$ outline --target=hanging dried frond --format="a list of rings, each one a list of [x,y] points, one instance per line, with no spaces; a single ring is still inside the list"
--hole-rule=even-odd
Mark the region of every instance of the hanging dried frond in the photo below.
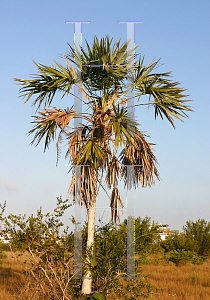
[[[107,170],[107,174],[105,180],[109,188],[111,189],[112,186],[116,186],[118,184],[118,180],[119,176],[123,174],[120,164],[120,163],[115,155],[108,164]]]
[[[95,204],[97,193],[97,180],[98,174],[97,176],[97,171],[92,165],[89,165],[85,166],[77,166],[81,168],[81,193],[82,205],[87,209],[91,207],[94,207],[96,203]],[[79,180],[75,178],[75,172],[73,172],[73,174],[71,182],[68,191],[68,196],[72,196],[75,200],[75,180]]]
[[[97,171],[92,165],[90,166],[84,166],[82,167],[81,182],[81,192],[83,201],[86,208],[94,207],[96,203],[95,204],[96,198],[97,184],[97,180],[98,174],[97,176]]]
[[[73,129],[71,132],[66,134],[67,137],[66,138],[68,142],[68,149],[66,154],[66,158],[70,156],[72,160],[75,159],[76,156],[80,150],[81,150],[84,143],[84,141],[86,138],[86,133],[88,129],[88,127],[86,126],[82,126],[79,128]]]
[[[59,146],[59,143],[62,143],[63,139],[62,135],[63,131],[61,130],[59,134],[58,139],[56,145],[57,153],[57,157],[56,166],[57,166],[59,158],[60,158],[61,150]]]
[[[136,188],[139,184],[143,186],[150,186],[155,184],[154,177],[155,175],[159,181],[159,175],[158,171],[156,167],[157,161],[152,149],[151,144],[146,141],[142,133],[138,132],[139,133],[133,136],[135,143],[135,147],[133,147],[127,143],[127,148],[123,149],[120,155],[121,160],[124,165],[122,169],[124,174],[125,184],[127,186],[127,169],[126,165],[134,165],[134,178],[135,182],[132,183]]]
[[[111,210],[111,219],[115,224],[120,222],[119,213],[119,207],[121,211],[121,214],[123,214],[122,210],[123,206],[123,205],[119,191],[117,187],[114,187],[114,188],[111,195],[111,200],[110,204]]]

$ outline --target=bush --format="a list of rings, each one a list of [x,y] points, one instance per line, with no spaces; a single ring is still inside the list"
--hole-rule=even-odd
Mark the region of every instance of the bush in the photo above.
[[[185,236],[186,244],[185,249],[187,250],[191,250],[195,251],[200,255],[206,255],[206,256],[210,255],[210,222],[208,222],[203,219],[199,219],[195,222],[191,221],[192,220],[187,221],[185,226],[183,228]]]
[[[167,252],[175,250],[181,250],[186,248],[185,241],[185,235],[181,233],[182,234],[175,233],[171,233],[166,240],[160,242],[161,247]]]
[[[141,217],[136,218],[135,221],[135,249],[136,253],[140,254],[149,253],[156,253],[160,251],[160,239],[158,225],[153,222],[151,225],[151,218],[150,218],[146,216],[143,220]],[[125,225],[127,220],[124,221],[124,227]]]
[[[69,240],[68,229],[64,230],[64,235],[59,238],[59,230],[63,225],[59,218],[64,214],[66,209],[70,206],[67,202],[68,200],[64,201],[60,198],[57,198],[57,206],[52,214],[48,213],[43,216],[41,207],[37,212],[37,216],[32,215],[26,219],[26,216],[17,216],[10,214],[5,220],[5,225],[7,232],[9,232],[12,238],[11,243],[11,250],[18,260],[18,255],[16,254],[16,250],[20,250],[23,256],[25,250],[29,254],[24,264],[25,268],[26,284],[23,290],[25,294],[19,296],[25,299],[29,298],[30,299],[52,299],[56,300],[64,299],[68,300],[72,299],[69,289],[69,284],[72,274],[70,260],[73,256],[69,249],[73,249],[65,242]]]
[[[207,259],[204,257],[198,256],[197,253],[189,250],[183,250],[185,249],[179,250],[180,249],[172,251],[167,259],[172,262],[177,266],[186,264],[190,262],[194,264],[202,264]]]
[[[149,258],[148,260],[148,255],[150,254],[147,253],[141,253],[139,256],[138,260],[136,260],[136,263],[140,265],[148,265],[150,262]]]
[[[24,215],[17,216],[12,214],[4,219],[6,231],[10,233],[11,237],[10,249],[17,258],[19,254],[24,255],[27,253],[24,265],[25,271],[25,286],[21,288],[17,294],[17,299],[41,299],[45,300],[50,299],[57,300],[63,299],[67,300],[76,299],[83,299],[85,296],[81,294],[81,289],[82,279],[73,279],[74,233],[68,233],[68,226],[64,231],[64,233],[60,238],[59,233],[63,225],[60,219],[66,210],[70,205],[65,201],[57,197],[57,206],[52,214],[48,213],[43,215],[41,207],[37,212],[36,216],[32,215],[28,218]],[[113,291],[115,293],[123,296],[124,299],[129,299],[128,293],[132,294],[133,299],[139,299],[138,294],[143,298],[147,298],[152,291],[152,287],[147,283],[146,279],[140,280],[126,280],[126,289],[119,284],[119,277],[125,275],[126,269],[126,232],[124,227],[118,228],[111,223],[109,223],[100,227],[96,225],[94,247],[94,254],[89,266],[85,260],[86,256],[85,246],[83,249],[83,276],[87,268],[91,268],[93,276],[93,290],[97,290],[92,297],[94,299],[102,299]],[[87,222],[83,229],[83,245],[86,245],[87,235]],[[84,299],[90,299],[90,295]]]
[[[160,246],[167,252],[175,250],[180,250],[193,251],[202,256],[206,256],[210,255],[210,222],[208,223],[203,219],[199,219],[195,222],[191,221],[192,220],[187,221],[185,226],[183,228],[184,232],[180,234],[174,233],[169,236],[166,241],[161,241]]]
[[[95,232],[94,243],[94,254],[91,258],[90,263],[86,263],[86,267],[84,270],[90,269],[92,272],[92,277],[93,279],[92,284],[93,290],[97,291],[103,295],[107,296],[113,292],[118,295],[122,296],[126,299],[128,292],[132,292],[134,299],[141,299],[136,296],[141,296],[141,298],[147,298],[152,291],[152,287],[148,283],[146,279],[141,280],[139,279],[130,280],[126,279],[127,286],[126,287],[127,290],[120,285],[119,280],[120,277],[126,277],[126,229],[123,225],[118,227],[113,225],[114,224],[110,222],[102,226],[96,226]],[[87,234],[87,222],[83,229],[83,244],[87,243],[86,242]],[[136,272],[136,276],[141,276],[142,274]],[[85,257],[86,255],[85,250],[83,247],[83,253]],[[94,299],[100,299],[99,297]],[[90,259],[90,252],[89,257]]]
[[[93,289],[98,291],[107,293],[115,288],[118,282],[117,278],[118,274],[122,276],[126,273],[126,238],[122,231],[118,231],[112,223],[109,223],[101,227],[97,226],[95,233],[94,246],[94,258],[96,263],[92,269],[93,273]]]

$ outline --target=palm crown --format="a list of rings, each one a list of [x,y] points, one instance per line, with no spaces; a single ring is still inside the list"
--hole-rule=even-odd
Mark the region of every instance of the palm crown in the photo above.
[[[59,132],[57,143],[57,155],[60,151],[59,144],[65,136],[68,142],[68,150],[65,156],[70,158],[72,165],[80,165],[82,174],[81,189],[83,203],[86,208],[94,207],[99,188],[103,187],[102,182],[104,174],[106,185],[112,190],[110,200],[113,221],[119,221],[119,212],[118,207],[122,207],[122,201],[117,185],[119,179],[124,179],[125,187],[128,186],[127,165],[134,165],[134,180],[131,184],[136,187],[140,185],[145,186],[154,184],[154,177],[160,178],[156,167],[157,161],[153,153],[152,144],[147,142],[144,134],[140,132],[138,121],[128,113],[126,96],[129,89],[135,88],[135,95],[138,101],[137,105],[154,106],[155,117],[166,117],[174,128],[173,117],[183,120],[187,111],[191,111],[191,107],[186,105],[186,96],[182,93],[186,90],[181,88],[179,82],[172,82],[169,78],[171,72],[159,74],[153,73],[159,61],[153,61],[148,65],[144,67],[144,57],[137,59],[133,54],[133,49],[128,51],[128,43],[120,44],[120,40],[114,44],[108,36],[99,40],[95,37],[92,47],[86,41],[87,51],[81,48],[81,53],[69,45],[69,52],[65,56],[66,66],[56,63],[51,67],[36,64],[39,74],[28,80],[15,79],[17,83],[23,86],[20,90],[21,96],[26,97],[25,103],[33,96],[37,96],[32,105],[37,106],[38,113],[34,117],[34,128],[30,130],[29,134],[35,133],[32,143],[39,144],[41,140],[45,138],[44,151],[48,147],[51,141],[55,139],[57,128]],[[72,85],[79,85],[84,95],[84,100],[80,99],[88,110],[84,113],[79,113],[72,108],[64,110],[51,106],[55,93],[61,92],[62,97],[71,94]],[[80,124],[77,128],[70,127],[73,118],[80,118]],[[149,95],[149,103],[140,103],[141,95]],[[74,195],[74,175],[69,188],[69,194]],[[77,77],[77,70],[81,70],[81,77]]]

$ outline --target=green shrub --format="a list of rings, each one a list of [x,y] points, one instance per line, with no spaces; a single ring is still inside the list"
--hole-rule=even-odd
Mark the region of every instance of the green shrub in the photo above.
[[[93,278],[92,285],[93,289],[106,296],[114,291],[117,295],[125,297],[123,299],[129,299],[131,298],[126,298],[129,291],[132,291],[134,299],[140,299],[136,296],[141,295],[141,299],[143,298],[147,298],[152,292],[152,287],[150,286],[145,278],[141,280],[137,279],[132,280],[126,279],[127,286],[126,289],[122,288],[119,282],[119,277],[126,277],[126,231],[124,226],[115,226],[110,222],[107,224],[99,226],[95,226],[94,249],[94,254],[91,258],[89,263],[84,270],[91,269]],[[83,229],[83,243],[85,246],[87,235],[87,222]],[[136,272],[136,276],[142,276],[142,274]],[[83,249],[83,253],[85,257],[85,249]]]
[[[158,225],[153,222],[151,225],[151,218],[150,218],[146,216],[144,219],[140,217],[136,218],[135,221],[135,252],[139,254],[148,253],[156,253],[160,251],[160,239]],[[125,220],[123,225],[125,228],[127,220]]]
[[[167,252],[175,250],[180,250],[193,251],[202,256],[206,256],[210,255],[210,222],[208,222],[203,219],[199,219],[195,222],[191,221],[192,220],[187,221],[185,226],[183,228],[184,232],[180,234],[174,233],[168,236],[167,240],[161,242],[160,244],[163,249]]]
[[[160,242],[161,247],[167,252],[175,250],[181,250],[186,248],[185,239],[185,235],[183,233],[179,234],[175,232],[176,233],[171,233],[167,238],[166,240]]]
[[[177,250],[173,250],[170,254],[167,259],[172,262],[175,263],[176,266],[181,265],[183,265],[190,262],[191,263],[196,264],[200,264],[204,263],[204,262],[206,258],[204,257],[198,256],[196,252],[188,250],[183,250],[185,249],[179,250],[179,249]]]
[[[190,220],[186,222],[186,224],[183,228],[185,236],[186,244],[185,250],[192,250],[196,252],[200,255],[204,255],[206,256],[210,255],[210,222],[208,222],[203,219],[198,219],[198,220],[194,222]]]
[[[40,298],[57,300],[64,299],[68,300],[72,299],[70,294],[69,283],[71,279],[72,273],[70,265],[70,260],[73,256],[70,250],[73,246],[71,244],[67,243],[70,237],[68,233],[68,227],[61,238],[59,235],[59,231],[63,225],[59,218],[63,216],[65,210],[71,205],[67,204],[68,200],[63,201],[59,196],[57,199],[57,206],[52,214],[48,213],[43,216],[42,208],[39,209],[36,216],[32,215],[26,219],[26,215],[18,216],[10,214],[4,221],[7,232],[9,232],[12,238],[11,241],[11,249],[18,260],[18,256],[16,250],[24,255],[25,251],[28,252],[24,265],[25,267],[26,285],[23,289],[25,295],[18,295],[24,299],[37,299],[38,294]]]
[[[103,294],[99,293],[94,293],[93,296],[94,297],[89,300],[95,300],[96,299],[101,300],[105,300],[105,298]]]
[[[11,214],[4,219],[6,231],[10,233],[12,237],[11,242],[11,249],[18,259],[17,253],[28,253],[25,263],[25,287],[22,288],[23,294],[17,295],[17,299],[51,299],[58,300],[63,299],[67,300],[76,299],[84,299],[84,295],[81,294],[81,289],[82,279],[73,279],[73,268],[71,260],[74,254],[74,233],[68,233],[68,226],[64,231],[64,233],[60,238],[59,233],[63,225],[60,219],[66,210],[70,205],[65,201],[57,197],[57,206],[52,214],[48,213],[44,215],[41,208],[37,211],[37,216],[32,215],[28,218],[24,215],[18,216]],[[121,287],[119,283],[119,277],[125,276],[126,270],[126,232],[124,227],[116,227],[111,223],[95,228],[94,254],[89,266],[85,264],[86,254],[85,248],[87,237],[87,222],[83,228],[83,276],[88,267],[91,268],[93,276],[93,290],[98,291],[92,295],[92,299],[99,299],[105,297],[113,291],[119,295],[123,295],[123,299],[128,299],[128,292],[132,295],[133,299],[139,299],[138,294],[143,298],[147,298],[152,292],[152,288],[145,279],[126,280],[127,285],[126,289]]]
[[[197,253],[193,253],[190,261],[192,264],[203,264],[207,258],[207,257],[197,255]]]
[[[107,292],[112,290],[116,285],[118,281],[116,276],[121,273],[124,274],[126,271],[126,248],[125,235],[121,232],[117,230],[115,226],[109,223],[101,227],[97,226],[95,233],[94,246],[94,258],[96,263],[92,269],[93,275],[93,289],[98,291]]]

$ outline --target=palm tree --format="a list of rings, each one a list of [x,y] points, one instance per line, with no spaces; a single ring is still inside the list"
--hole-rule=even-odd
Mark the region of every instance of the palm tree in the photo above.
[[[51,68],[41,64],[36,64],[39,74],[30,80],[14,79],[18,84],[23,86],[20,90],[21,96],[26,97],[24,104],[33,96],[37,96],[32,104],[37,107],[37,113],[33,118],[34,128],[30,130],[29,134],[35,134],[32,144],[38,145],[45,137],[44,152],[54,138],[58,128],[59,131],[57,142],[57,155],[59,156],[60,150],[59,145],[64,137],[68,142],[68,150],[66,154],[73,166],[77,165],[81,167],[81,196],[84,207],[88,210],[88,227],[87,252],[93,251],[96,200],[100,187],[104,188],[102,180],[105,174],[105,183],[111,191],[110,203],[111,211],[111,219],[114,223],[119,222],[119,210],[123,205],[118,187],[118,180],[123,179],[126,188],[130,184],[136,188],[140,186],[150,186],[155,183],[154,178],[159,179],[159,174],[156,167],[157,161],[153,152],[152,144],[146,141],[146,137],[139,129],[139,124],[135,118],[128,113],[127,106],[127,97],[128,89],[132,89],[135,83],[135,95],[138,99],[137,105],[155,106],[155,117],[165,117],[175,129],[173,117],[183,120],[187,111],[192,111],[190,107],[186,105],[184,91],[179,82],[172,82],[169,78],[171,72],[161,74],[152,72],[160,62],[153,60],[149,65],[143,66],[144,58],[133,57],[132,50],[128,50],[128,43],[121,44],[119,39],[115,44],[108,36],[99,41],[96,36],[91,47],[87,42],[87,52],[81,48],[81,54],[82,67],[80,63],[80,52],[69,45],[69,52],[64,57],[66,66],[56,63]],[[84,113],[79,113],[71,107],[64,110],[51,106],[55,94],[61,92],[62,98],[70,94],[73,85],[79,86],[84,96],[82,100],[88,110]],[[82,291],[87,294],[91,293],[91,287],[92,279],[90,269],[83,281]],[[126,165],[135,165],[134,172],[135,181],[128,182]],[[74,198],[74,173],[69,188],[69,194]],[[80,125],[76,127],[70,127],[73,118],[80,118]],[[149,103],[140,103],[141,95],[149,95]],[[81,79],[76,76],[73,66],[82,70]],[[131,87],[129,88],[127,82],[132,82]]]

